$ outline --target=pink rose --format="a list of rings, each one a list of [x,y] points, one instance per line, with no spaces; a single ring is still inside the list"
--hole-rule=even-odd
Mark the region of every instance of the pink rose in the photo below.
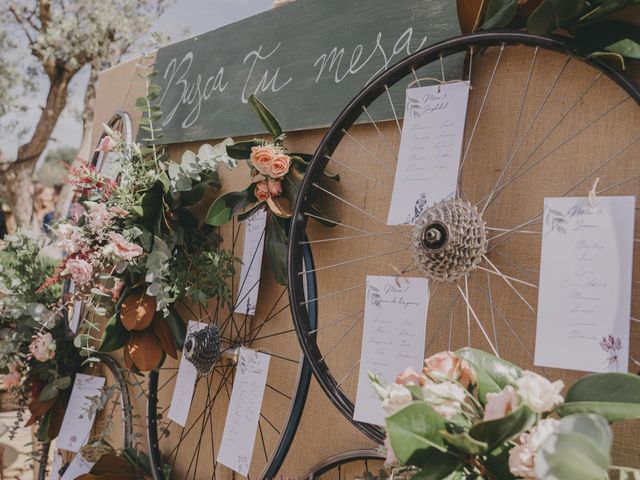
[[[35,359],[41,362],[45,362],[54,358],[56,350],[56,344],[51,334],[49,333],[38,333],[33,339],[29,346],[29,350]]]
[[[75,283],[79,285],[83,285],[87,283],[91,280],[93,273],[93,269],[92,265],[88,262],[84,260],[80,259],[71,259],[66,262],[66,269],[69,273]]]
[[[494,420],[502,418],[509,414],[517,408],[519,404],[519,400],[515,389],[511,386],[507,386],[501,391],[497,393],[489,393],[486,395],[487,401],[483,420]]]
[[[117,281],[114,286],[108,291],[111,293],[113,301],[116,302],[119,300],[121,294],[125,284],[121,281]]]
[[[103,228],[110,223],[112,216],[104,204],[100,203],[90,203],[89,206],[89,211],[87,215],[88,222],[93,229],[97,230]]]
[[[257,182],[254,192],[254,196],[260,201],[266,201],[270,196],[268,183],[265,179],[261,181]]]
[[[82,249],[83,243],[78,227],[75,226],[69,223],[61,223],[57,228],[56,232],[57,236],[57,242],[58,246],[68,253],[72,253]]]
[[[277,153],[273,146],[268,145],[266,146],[256,146],[252,147],[250,157],[250,162],[253,166],[260,173],[264,175],[268,175],[269,174],[272,161],[276,158]]]
[[[130,214],[129,213],[128,211],[120,207],[116,206],[112,206],[109,210],[111,213],[119,217],[126,217]]]
[[[471,384],[476,383],[476,374],[466,361],[456,356],[453,352],[445,351],[436,354],[425,360],[425,364],[424,373],[437,379],[444,378],[458,382],[466,388]]]
[[[270,177],[277,178],[281,178],[288,173],[291,161],[290,156],[283,154],[278,154],[271,162],[268,174]]]
[[[112,254],[121,259],[128,261],[130,261],[143,254],[143,248],[139,245],[135,243],[127,241],[121,234],[114,232],[110,232],[109,237],[111,241],[105,248],[104,253],[108,254]]]
[[[106,135],[108,136],[103,137],[100,142],[97,148],[96,147],[96,151],[105,152],[109,152],[115,149],[118,145],[118,141],[110,136]]]
[[[271,178],[267,178],[268,192],[270,197],[276,197],[282,194],[282,185],[280,180],[275,179]]]
[[[418,373],[414,371],[412,367],[409,367],[396,377],[395,383],[403,385],[408,385],[423,386],[425,383],[425,379]]]
[[[19,362],[10,363],[8,367],[10,372],[2,377],[2,383],[5,388],[8,389],[19,386],[21,382],[22,376],[18,369],[22,364]]]

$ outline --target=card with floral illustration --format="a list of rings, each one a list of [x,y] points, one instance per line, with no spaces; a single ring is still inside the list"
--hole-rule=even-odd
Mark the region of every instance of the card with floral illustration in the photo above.
[[[454,196],[457,188],[469,90],[469,85],[463,81],[439,85],[411,88],[406,91],[406,104],[392,196],[387,221],[388,225],[407,224],[414,224],[424,209],[441,200]]]
[[[398,374],[409,365],[420,372],[424,356],[427,313],[429,296],[426,279],[384,276],[367,276],[364,315],[364,320],[357,392],[354,415],[355,420],[384,426],[384,413],[369,377],[373,373],[388,382],[393,382]]]
[[[544,206],[535,357],[535,364],[541,366],[595,372],[627,372],[628,366],[635,208],[635,197],[596,197],[590,202],[588,198],[546,198]]]
[[[57,439],[58,448],[73,452],[77,452],[86,444],[95,418],[95,414],[91,408],[91,398],[100,396],[105,382],[105,378],[78,373],[76,376],[72,392],[68,403],[60,430]]]

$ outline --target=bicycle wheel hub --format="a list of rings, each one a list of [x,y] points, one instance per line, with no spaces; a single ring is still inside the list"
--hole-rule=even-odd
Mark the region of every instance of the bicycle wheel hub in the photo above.
[[[207,375],[212,371],[215,365],[221,359],[221,335],[218,326],[214,324],[210,324],[200,330],[190,333],[187,337],[184,346],[186,359],[194,365],[199,375]]]
[[[482,259],[487,250],[487,240],[485,224],[476,208],[468,202],[457,199],[439,201],[425,210],[417,220],[413,234],[412,251],[414,260],[419,270],[430,280],[441,281],[456,281],[472,272]]]

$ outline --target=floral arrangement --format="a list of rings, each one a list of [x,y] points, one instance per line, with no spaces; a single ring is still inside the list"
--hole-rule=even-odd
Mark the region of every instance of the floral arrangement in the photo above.
[[[551,381],[531,371],[524,371],[515,365],[480,350],[466,348],[456,352],[441,352],[427,359],[421,373],[409,368],[388,385],[375,375],[371,375],[374,388],[382,400],[382,406],[386,413],[386,440],[387,462],[413,472],[414,478],[438,480],[472,478],[495,479],[551,479],[576,480],[609,478],[609,473],[614,472],[622,478],[635,478],[640,472],[627,468],[610,465],[610,458],[613,441],[610,422],[640,418],[640,377],[629,374],[613,373],[587,375],[570,387],[563,398],[563,381]]]
[[[166,354],[176,359],[186,332],[185,324],[173,308],[178,300],[203,304],[216,297],[223,305],[231,300],[231,288],[228,280],[234,273],[237,260],[231,253],[220,249],[221,238],[216,228],[205,223],[204,218],[220,187],[217,170],[220,165],[233,166],[225,150],[231,139],[215,146],[204,144],[197,152],[185,151],[180,164],[173,162],[159,142],[160,134],[154,123],[160,116],[159,108],[151,105],[159,94],[159,88],[150,83],[151,75],[147,80],[147,96],[139,99],[136,104],[144,113],[140,126],[143,132],[142,144],[125,142],[119,135],[105,126],[106,135],[97,148],[102,152],[118,152],[118,162],[110,179],[86,163],[71,171],[70,182],[76,186],[78,201],[70,218],[54,227],[58,244],[67,254],[54,275],[43,284],[42,288],[61,280],[73,281],[76,288],[70,301],[82,301],[92,314],[110,319],[100,339],[94,335],[102,330],[89,314],[84,316],[82,332],[75,341],[89,359],[98,341],[100,351],[108,352],[123,348],[126,367],[146,371],[158,368]]]
[[[207,222],[214,226],[222,226],[237,216],[239,221],[244,221],[260,209],[267,208],[269,213],[266,226],[265,250],[270,262],[271,268],[278,283],[287,285],[287,259],[289,220],[293,214],[292,208],[300,189],[303,178],[312,156],[307,154],[289,152],[284,146],[285,135],[280,125],[264,104],[259,101],[255,96],[251,96],[248,103],[258,118],[273,137],[272,141],[258,139],[230,144],[226,146],[228,156],[239,161],[247,161],[250,169],[251,182],[245,190],[229,192],[221,196],[212,204],[207,216]],[[312,208],[319,218],[327,218],[317,203],[312,203]],[[325,173],[325,177],[339,182],[339,176]],[[335,226],[334,222],[325,222],[329,226]]]
[[[67,324],[55,312],[55,305],[63,294],[60,284],[52,284],[39,289],[43,278],[53,274],[56,268],[55,261],[41,255],[45,240],[35,238],[23,231],[13,236],[7,236],[0,250],[0,366],[2,386],[17,395],[19,410],[18,421],[13,429],[20,427],[24,411],[28,408],[31,414],[26,426],[38,424],[37,438],[41,441],[49,441],[57,436],[61,423],[75,373],[80,369],[81,359],[68,334]]]

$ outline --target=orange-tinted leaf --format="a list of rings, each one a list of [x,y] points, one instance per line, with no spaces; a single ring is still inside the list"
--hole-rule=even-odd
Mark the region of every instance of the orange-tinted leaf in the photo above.
[[[133,332],[131,337],[126,347],[133,363],[141,371],[149,371],[158,367],[161,362],[163,354],[162,346],[160,340],[151,327],[145,330]]]
[[[120,317],[122,325],[129,331],[135,330],[138,331],[146,329],[151,323],[156,312],[156,298],[145,294],[144,286],[131,292],[123,301],[121,307]]]
[[[29,403],[28,407],[32,415],[36,417],[40,417],[52,408],[56,402],[57,398],[58,397],[42,402],[39,400],[39,396],[34,396]]]
[[[290,218],[293,214],[288,199],[282,196],[277,197],[269,197],[266,201],[271,211],[277,216],[284,218]]]
[[[49,439],[53,439],[57,437],[61,427],[65,412],[65,410],[62,399],[58,396],[54,405],[51,410],[50,415],[48,431],[48,435]]]
[[[177,359],[178,357],[175,340],[166,320],[162,312],[158,312],[156,315],[152,324],[154,331],[160,340],[163,349],[171,358]]]
[[[123,355],[125,366],[127,369],[131,369],[134,367],[134,363],[129,353],[128,342],[124,347],[123,351]]]
[[[92,468],[91,473],[99,476],[107,474],[120,474],[124,475],[128,474],[135,475],[136,471],[135,467],[126,459],[113,453],[106,453],[100,457],[100,458]],[[121,477],[125,479],[130,477]]]

